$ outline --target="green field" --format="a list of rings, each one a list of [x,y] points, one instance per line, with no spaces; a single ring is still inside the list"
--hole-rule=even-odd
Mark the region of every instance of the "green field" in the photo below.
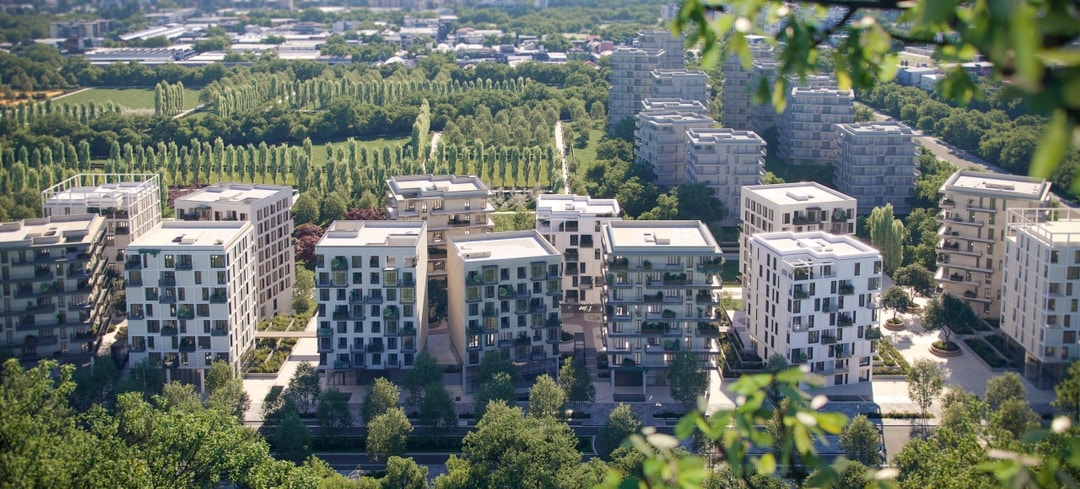
[[[391,145],[404,145],[409,143],[410,136],[403,136],[395,138],[379,138],[367,140],[362,140],[358,139],[362,146],[368,148],[369,152],[373,150],[381,150],[384,146]],[[325,165],[327,160],[326,155],[326,147],[329,145],[337,146],[342,144],[346,141],[338,141],[336,142],[312,144],[312,159],[311,163],[317,168]]]
[[[589,143],[586,148],[580,149],[574,148],[572,153],[577,159],[579,166],[579,174],[586,168],[591,167],[596,160],[596,149],[601,139],[606,133],[603,121],[596,121],[591,129]],[[570,147],[573,145],[573,141],[564,141],[565,146]]]
[[[57,103],[80,104],[78,103],[111,101],[132,110],[154,109],[154,88],[150,88],[119,88],[115,89],[97,88],[92,88],[58,100]],[[199,89],[185,88],[184,99],[184,110],[196,107],[199,103]]]

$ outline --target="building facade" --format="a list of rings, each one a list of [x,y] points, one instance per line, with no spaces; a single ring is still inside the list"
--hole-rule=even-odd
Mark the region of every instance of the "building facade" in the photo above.
[[[202,391],[206,374],[214,361],[225,361],[239,373],[243,357],[254,349],[257,319],[256,282],[256,234],[250,221],[210,222],[165,221],[129,245],[126,266],[126,293],[128,309],[128,338],[132,365],[145,361],[166,367],[167,378],[197,385]]]
[[[316,246],[316,281],[319,316],[318,343],[320,366],[334,383],[356,383],[362,370],[405,368],[412,366],[416,354],[423,349],[427,330],[427,223],[408,221],[334,221]]]
[[[878,324],[882,266],[882,259],[878,251],[850,236],[814,231],[801,233],[759,233],[750,238],[748,270],[743,276],[744,291],[743,300],[751,343],[759,356],[765,360],[779,354],[793,365],[808,365],[811,372],[823,376],[826,387],[871,381],[872,357],[881,334]]]
[[[752,122],[753,114],[758,106],[752,104],[753,95],[761,78],[770,79],[774,74],[774,66],[772,49],[763,36],[745,36],[751,50],[752,58],[749,68],[744,67],[742,60],[739,56],[728,56],[723,63],[724,81],[721,95],[723,112],[721,120],[723,127],[738,130],[754,130],[760,134],[759,128]],[[769,103],[764,105],[775,115],[775,111]]]
[[[710,117],[690,112],[666,111],[643,111],[637,115],[634,155],[637,163],[651,166],[657,178],[655,182],[660,187],[670,188],[686,183],[687,130],[698,128],[711,128],[717,123]]]
[[[189,221],[231,221],[238,220],[251,222],[255,229],[256,237],[256,269],[258,316],[260,321],[271,319],[274,315],[292,312],[292,290],[295,273],[295,251],[293,243],[294,222],[290,211],[298,193],[290,186],[220,182],[175,199],[174,206],[177,218]]]
[[[658,64],[653,68],[666,69],[681,69],[685,67],[685,38],[681,36],[676,36],[668,29],[639,31],[634,43],[635,47],[660,53]]]
[[[710,106],[711,100],[708,84],[708,76],[704,71],[679,69],[657,69],[651,73],[653,81],[650,98],[659,98],[680,99],[697,101],[706,107]]]
[[[841,90],[835,87],[818,86],[814,87],[793,87],[784,114],[778,119],[778,127],[779,157],[793,164],[833,164],[836,157],[836,135],[835,124],[849,124],[854,122],[854,93],[850,90]]]
[[[858,199],[858,214],[867,215],[876,207],[891,203],[895,214],[908,215],[912,209],[909,199],[918,174],[916,159],[918,148],[914,138],[919,134],[900,122],[883,121],[837,125],[837,158],[834,165],[834,180],[839,190]]]
[[[662,51],[628,47],[617,47],[612,51],[610,82],[608,105],[608,131],[612,130],[627,120],[632,120],[638,111],[642,101],[651,94],[653,84],[650,73],[661,64]]]
[[[690,129],[687,133],[688,138],[687,169],[687,180],[692,183],[700,183],[714,190],[716,198],[722,202],[727,214],[721,222],[722,226],[735,226],[739,220],[739,210],[741,203],[741,189],[745,186],[759,185],[764,174],[766,147],[765,141],[752,131],[738,131],[730,129],[707,128],[703,129]]]
[[[449,329],[451,341],[463,362],[465,389],[473,392],[477,387],[477,377],[474,371],[488,353],[501,350],[519,365],[519,372],[529,377],[545,373],[556,377],[559,366],[561,335],[561,254],[535,230],[496,233],[480,236],[455,236],[450,239],[450,258],[448,263]]]
[[[110,297],[104,274],[108,258],[105,248],[105,217],[98,215],[67,215],[0,223],[0,266],[3,302],[0,306],[0,347],[24,361],[71,354],[96,355],[93,346],[97,338],[107,329]]]
[[[936,279],[941,290],[963,300],[982,318],[996,320],[1000,318],[1000,306],[1005,239],[1007,225],[1005,212],[1010,209],[1042,208],[1049,204],[1050,184],[1044,180],[1029,177],[981,172],[957,171],[941,187],[943,197],[939,204],[942,210],[938,217],[940,223]]]
[[[704,364],[712,364],[716,358],[715,329],[713,323],[719,313],[718,292],[721,286],[722,251],[707,227],[699,221],[613,221],[602,225],[602,242],[605,261],[606,286],[603,298],[606,333],[606,352],[612,372],[611,385],[641,385],[643,395],[648,385],[667,385],[666,369],[677,352],[687,351],[698,355]]]
[[[563,269],[562,287],[564,304],[600,304],[603,290],[602,257],[600,242],[601,228],[604,223],[614,220],[621,220],[621,210],[616,199],[594,199],[588,196],[560,194],[541,194],[536,199],[536,230],[563,255]]]

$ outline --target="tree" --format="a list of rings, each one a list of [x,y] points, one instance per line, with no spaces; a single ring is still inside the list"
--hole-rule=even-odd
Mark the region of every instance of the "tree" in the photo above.
[[[896,270],[893,276],[896,285],[910,287],[918,294],[927,294],[933,290],[936,285],[934,277],[934,273],[929,270],[919,263],[912,263]]]
[[[371,459],[377,461],[385,459],[390,456],[399,456],[405,453],[409,433],[413,432],[413,427],[407,418],[403,409],[395,406],[376,416],[368,423],[368,434],[366,440],[366,451]]]
[[[279,458],[297,463],[301,462],[311,455],[311,436],[309,428],[304,424],[295,410],[289,409],[281,417],[280,422],[275,430],[274,443],[276,453]]]
[[[966,327],[979,320],[969,305],[949,293],[945,293],[929,301],[923,309],[921,320],[922,327],[927,331],[941,331],[944,336],[944,340],[947,345],[951,343],[951,327]]]
[[[417,464],[412,458],[403,458],[395,456],[390,456],[387,460],[385,474],[380,481],[381,487],[385,488],[406,489],[428,489],[428,468]]]
[[[422,425],[434,428],[448,428],[456,426],[458,419],[454,403],[449,392],[441,382],[431,382],[424,390],[424,395],[419,407],[419,420]]]
[[[348,405],[349,395],[342,392],[335,388],[330,388],[321,395],[316,414],[321,428],[324,434],[332,434],[341,432],[352,427],[352,416]]]
[[[903,263],[903,251],[904,229],[903,222],[893,217],[893,208],[891,202],[883,207],[874,208],[867,220],[867,226],[870,232],[871,243],[881,251],[884,264],[885,273],[891,274]]]
[[[560,370],[558,381],[560,386],[565,394],[565,399],[573,403],[592,403],[595,399],[595,387],[592,383],[587,367],[584,362],[575,357],[564,359],[563,364]]]
[[[944,386],[945,374],[943,367],[939,364],[929,359],[918,359],[911,366],[906,375],[909,396],[920,408],[924,414],[935,400],[940,396]]]
[[[403,386],[408,393],[407,404],[410,406],[418,406],[426,395],[425,388],[430,385],[435,384],[441,384],[443,369],[439,366],[435,357],[425,350],[415,356],[412,368],[405,371]]]
[[[516,369],[508,352],[503,350],[493,350],[485,353],[477,370],[480,384],[487,382],[494,379],[498,373],[507,373],[511,380],[516,379],[517,375]]]
[[[182,412],[197,412],[203,408],[202,399],[191,384],[187,384],[176,381],[172,381],[165,385],[161,394],[154,396],[155,404],[159,407],[166,410],[174,410]]]
[[[400,390],[394,383],[383,377],[378,377],[373,383],[363,399],[361,410],[362,418],[365,423],[369,423],[377,416],[384,413],[397,406],[400,400]]]
[[[667,379],[671,389],[672,398],[679,402],[688,410],[695,406],[699,397],[705,394],[709,386],[709,373],[701,367],[700,362],[696,354],[684,351],[680,351],[674,355],[667,369]]]
[[[860,414],[849,423],[840,434],[840,447],[848,458],[869,466],[877,466],[882,462],[879,450],[881,435],[878,430],[865,415]]]
[[[608,419],[598,432],[597,440],[600,445],[600,455],[609,461],[613,451],[625,442],[628,436],[641,430],[642,423],[637,414],[629,405],[621,403],[609,414]]]
[[[1026,399],[1026,389],[1020,376],[1015,372],[1005,372],[1005,373],[997,375],[987,381],[985,400],[990,409],[995,410],[999,408],[1004,401],[1011,399]]]
[[[529,391],[529,416],[539,417],[554,416],[559,414],[566,401],[566,396],[564,392],[556,382],[547,374],[539,375]]]
[[[896,320],[898,312],[906,312],[907,308],[912,305],[911,299],[905,290],[899,286],[894,285],[889,287],[882,295],[882,306],[894,310],[893,319]]]
[[[305,192],[298,197],[294,203],[292,210],[296,227],[305,224],[314,224],[320,222],[320,210],[319,205],[315,197],[309,192]]]
[[[1055,399],[1052,403],[1053,407],[1065,415],[1070,417],[1074,423],[1080,422],[1080,360],[1070,364],[1063,379],[1054,387],[1055,395]]]
[[[243,388],[243,381],[229,364],[223,361],[214,361],[206,379],[206,388],[208,393],[207,406],[212,409],[220,409],[235,416],[239,420],[243,420],[245,414],[250,406],[250,398]]]
[[[1040,423],[1040,417],[1031,407],[1025,398],[1008,398],[1001,403],[991,417],[992,425],[1010,434],[1013,439],[1019,439],[1028,431],[1038,427]]]
[[[508,404],[514,403],[515,399],[514,385],[509,374],[505,372],[499,372],[495,374],[494,378],[481,384],[479,389],[475,397],[474,411],[475,419],[481,419],[492,401],[501,401]]]
[[[303,414],[309,414],[313,412],[318,404],[321,393],[318,371],[308,362],[300,362],[294,374],[289,382],[286,394],[294,404],[298,413]]]

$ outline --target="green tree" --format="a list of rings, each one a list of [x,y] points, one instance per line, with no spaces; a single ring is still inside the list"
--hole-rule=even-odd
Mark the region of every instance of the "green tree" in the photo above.
[[[565,394],[565,399],[572,403],[592,403],[595,399],[595,387],[592,382],[586,365],[579,359],[574,357],[564,359],[562,367],[560,369],[558,381],[559,385]]]
[[[895,284],[901,286],[910,287],[918,294],[927,294],[931,292],[937,284],[934,278],[934,273],[929,270],[919,263],[912,263],[896,270],[893,276]]]
[[[394,383],[383,377],[378,377],[373,383],[365,395],[362,403],[361,410],[362,418],[365,423],[370,423],[375,417],[388,411],[397,406],[400,400],[400,390]]]
[[[482,418],[489,407],[490,403],[496,401],[501,401],[508,404],[514,403],[515,399],[514,385],[509,374],[505,372],[499,372],[495,374],[494,378],[481,384],[479,389],[475,397],[474,414],[476,419]]]
[[[1080,421],[1080,360],[1070,364],[1063,379],[1054,387],[1055,395],[1055,400],[1051,403],[1055,409],[1072,419],[1074,424]]]
[[[695,406],[699,397],[705,394],[709,385],[709,373],[702,368],[697,355],[691,352],[681,351],[674,355],[667,369],[667,379],[671,389],[672,398],[679,402],[688,410]]]
[[[380,479],[381,487],[385,488],[404,489],[428,489],[428,468],[417,464],[412,458],[403,458],[395,456],[390,456],[387,460],[385,475]]]
[[[1013,439],[1018,439],[1030,430],[1039,427],[1040,417],[1031,407],[1026,399],[1013,397],[1003,400],[992,415],[990,420],[992,425],[1010,434]]]
[[[405,453],[409,433],[414,431],[402,408],[395,406],[375,416],[368,424],[368,434],[366,440],[366,450],[369,457],[376,461],[383,460],[390,456],[399,456]]]
[[[485,353],[477,370],[479,383],[482,384],[494,379],[498,373],[507,373],[511,380],[517,379],[517,374],[516,369],[508,352],[503,350],[493,350]]]
[[[878,430],[865,415],[859,414],[849,423],[840,434],[840,447],[848,458],[869,466],[877,466],[882,462],[879,450],[881,435]]]
[[[867,220],[867,226],[870,232],[871,243],[881,251],[882,255],[885,273],[892,274],[903,262],[904,223],[893,216],[893,208],[891,202],[883,207],[874,208]]]
[[[629,405],[621,403],[609,414],[608,419],[598,432],[597,440],[599,444],[600,455],[610,461],[612,452],[625,442],[631,434],[636,433],[642,428],[642,423],[637,414]]]
[[[320,207],[315,197],[309,192],[305,192],[298,197],[295,202],[291,211],[294,217],[295,226],[299,227],[301,225],[311,223],[316,223],[320,222]]]
[[[529,391],[529,407],[528,411],[530,416],[540,417],[553,416],[560,414],[562,408],[566,401],[566,396],[564,392],[556,382],[547,374],[539,375]]]
[[[946,344],[951,343],[952,327],[961,327],[973,325],[979,319],[969,305],[949,293],[945,293],[929,301],[923,308],[921,319],[921,325],[927,331],[942,331]]]
[[[433,428],[448,428],[456,426],[458,418],[453,400],[445,386],[440,382],[431,382],[424,390],[424,394],[419,406],[419,420],[422,425]]]
[[[418,406],[422,401],[425,395],[425,388],[433,383],[437,383],[441,384],[443,372],[442,368],[439,366],[435,357],[426,351],[423,351],[416,355],[412,368],[405,371],[403,386],[408,393],[407,402],[408,406]]]
[[[250,407],[250,398],[244,389],[243,381],[232,367],[224,361],[214,361],[206,379],[206,387],[208,394],[207,404],[209,408],[222,410],[233,415],[242,421],[246,412]]]
[[[893,318],[895,320],[899,312],[905,312],[913,303],[907,293],[902,287],[894,285],[889,287],[882,295],[881,305],[894,311]]]
[[[351,428],[353,425],[352,415],[348,404],[349,394],[343,393],[339,390],[335,388],[330,388],[321,395],[316,413],[320,428],[324,434],[329,434],[340,433]]]
[[[173,381],[165,385],[161,394],[154,396],[155,404],[161,409],[192,413],[200,411],[203,407],[201,398],[195,390],[193,385],[182,383],[177,381]]]
[[[1026,389],[1020,376],[1015,372],[1007,372],[997,375],[987,381],[986,389],[985,400],[989,408],[995,410],[999,408],[1003,402],[1009,399],[1026,399]]]
[[[313,413],[318,404],[321,393],[321,387],[318,372],[314,367],[307,362],[300,362],[289,382],[286,394],[293,403],[298,413],[305,414]]]
[[[911,366],[906,375],[909,397],[925,413],[932,404],[941,394],[944,387],[945,373],[941,365],[929,359],[917,359]]]
[[[300,463],[311,455],[312,449],[311,445],[312,441],[310,431],[300,418],[298,413],[292,409],[288,409],[283,414],[275,431],[274,440],[275,452],[278,458],[296,463]]]

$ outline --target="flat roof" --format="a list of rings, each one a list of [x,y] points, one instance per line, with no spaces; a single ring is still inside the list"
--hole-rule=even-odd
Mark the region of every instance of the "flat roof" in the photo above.
[[[387,184],[391,193],[396,196],[405,197],[425,197],[436,198],[449,193],[466,195],[473,194],[487,196],[491,190],[475,175],[430,175],[421,175],[395,176],[387,180]]]
[[[639,113],[637,117],[641,120],[658,124],[714,124],[717,122],[707,115],[691,111],[673,110],[646,110]]]
[[[278,194],[284,190],[291,195],[293,191],[292,186],[279,186],[273,185],[221,182],[203,188],[175,199],[174,206],[222,203],[240,203],[251,204]]]
[[[331,224],[316,246],[323,247],[404,247],[415,248],[420,241],[425,238],[426,228],[426,221],[372,221],[338,220]]]
[[[764,145],[765,141],[754,131],[744,130],[736,130],[729,128],[692,128],[687,131],[688,139],[692,144],[713,143],[752,143]]]
[[[752,185],[742,187],[742,196],[753,194],[767,201],[780,205],[799,205],[845,203],[855,203],[857,199],[812,181],[810,182],[799,182],[765,185]]]
[[[692,220],[663,220],[659,221],[611,221],[601,228],[607,239],[605,247],[610,246],[610,251],[616,253],[633,250],[640,252],[654,251],[660,253],[672,251],[687,251],[691,250],[718,253],[722,252],[710,230],[700,221]]]
[[[74,214],[70,215],[28,219],[0,223],[0,247],[9,248],[16,247],[25,247],[29,245],[52,245],[82,243],[93,237],[104,225],[104,217],[96,214]]]
[[[699,100],[690,100],[678,98],[646,98],[641,101],[643,111],[688,111],[706,114],[708,110]]]
[[[1048,246],[1080,246],[1080,209],[1072,208],[1060,208],[1056,209],[1040,208],[1022,208],[1018,209],[1008,209],[1006,219],[1011,235],[1014,230],[1018,235],[1022,233]],[[1008,236],[1008,239],[1015,239],[1015,236]]]
[[[597,216],[607,214],[617,216],[621,213],[617,199],[596,199],[586,196],[571,194],[542,194],[537,197],[536,204],[537,215],[590,215]]]
[[[130,244],[128,248],[177,248],[181,247],[218,249],[230,247],[233,242],[253,230],[251,223],[247,221],[163,221]]]
[[[838,130],[856,135],[896,134],[915,136],[920,136],[921,133],[898,121],[878,121],[876,122],[846,123],[840,124],[835,124]]]
[[[536,230],[528,230],[463,236],[451,236],[449,240],[454,253],[466,262],[475,262],[514,259],[522,258],[555,257],[561,258],[561,254],[545,239]]]
[[[1007,199],[1044,200],[1048,199],[1051,184],[1044,179],[1024,176],[962,170],[951,175],[941,188],[941,192],[952,192],[979,195]]]
[[[848,235],[836,235],[821,231],[799,233],[783,232],[754,234],[751,238],[752,242],[759,244],[779,255],[786,256],[807,255],[819,259],[868,257],[875,256],[880,257],[880,253],[874,248]]]

